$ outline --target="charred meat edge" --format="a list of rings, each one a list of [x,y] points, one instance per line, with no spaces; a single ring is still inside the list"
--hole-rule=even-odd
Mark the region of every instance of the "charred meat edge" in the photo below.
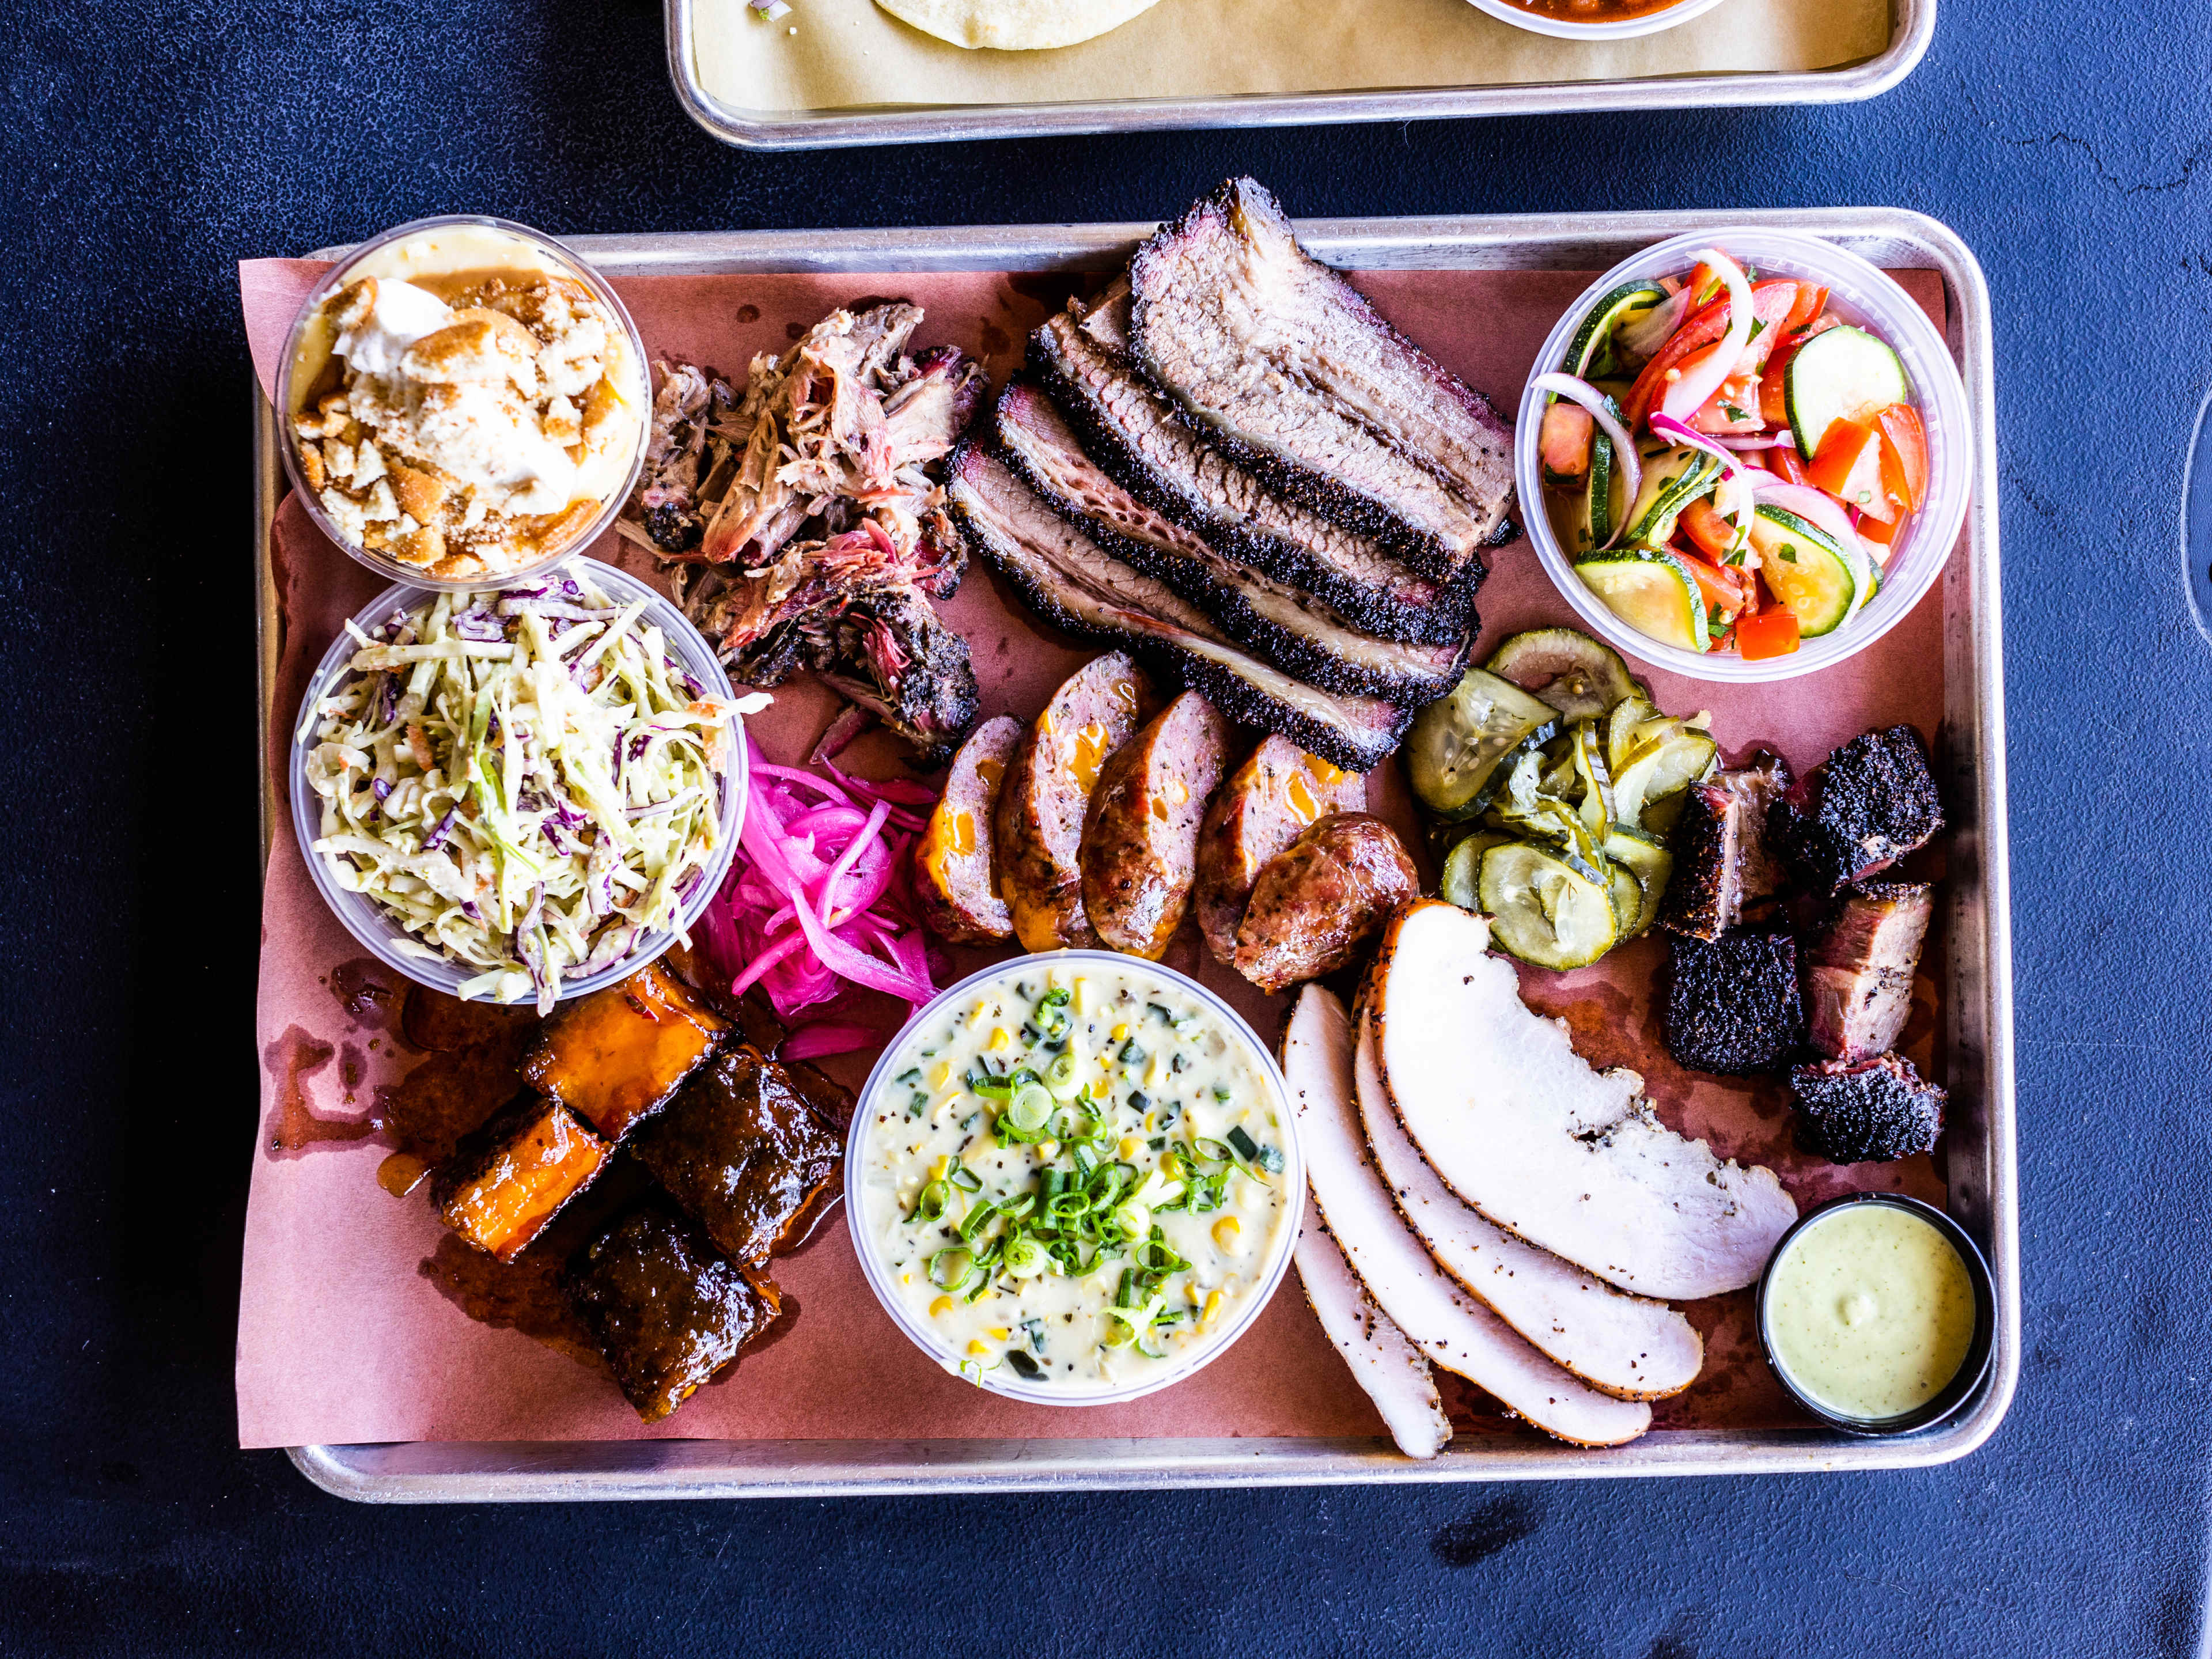
[[[1224,713],[1242,724],[1277,732],[1310,752],[1352,770],[1369,771],[1392,752],[1411,721],[1411,713],[1382,699],[1333,696],[1258,661],[1229,644],[1209,621],[1160,583],[1106,553],[1040,500],[1000,460],[971,441],[963,441],[948,467],[948,504],[971,549],[1006,575],[1036,613],[1070,633],[1127,646],[1204,693]],[[1002,525],[1011,508],[1056,532],[1057,547],[1047,548]]]
[[[1423,571],[1449,580],[1484,547],[1498,545],[1517,533],[1509,517],[1514,497],[1509,431],[1489,405],[1373,311],[1363,296],[1297,243],[1287,217],[1270,193],[1249,178],[1232,179],[1145,241],[1132,261],[1132,356],[1148,377],[1205,426],[1219,447],[1284,494],[1340,524],[1372,535]],[[1297,456],[1259,434],[1231,428],[1226,412],[1208,407],[1191,388],[1176,384],[1154,308],[1176,296],[1172,265],[1206,238],[1233,239],[1240,252],[1267,253],[1247,227],[1279,243],[1276,256],[1308,265],[1343,321],[1376,343],[1387,362],[1422,386],[1428,410],[1460,410],[1484,437],[1464,436],[1499,476],[1484,479],[1456,472],[1419,439],[1376,423],[1377,410],[1360,409],[1342,390],[1316,382],[1290,362],[1272,363],[1287,380],[1304,388],[1353,445],[1364,445],[1370,476],[1359,480]],[[1231,349],[1249,356],[1250,344],[1232,340]],[[1291,285],[1304,273],[1291,266]]]
[[[994,452],[1046,504],[1114,557],[1163,582],[1207,614],[1236,642],[1306,682],[1333,692],[1370,694],[1418,706],[1443,696],[1458,684],[1472,641],[1465,634],[1451,647],[1402,644],[1367,635],[1293,589],[1227,560],[1202,538],[1185,527],[1164,523],[1159,543],[1124,533],[1054,481],[1028,452],[1048,447],[1055,452],[1056,471],[1103,504],[1119,505],[1133,517],[1162,519],[1130,496],[1085,453],[1060,412],[1036,385],[1018,378],[1003,392],[994,415]]]
[[[1049,319],[1030,336],[1027,362],[1071,421],[1092,459],[1131,495],[1170,520],[1205,536],[1224,554],[1312,595],[1376,636],[1420,643],[1449,643],[1474,628],[1474,598],[1486,570],[1476,559],[1449,586],[1408,568],[1395,554],[1278,495],[1221,451],[1116,351],[1096,337],[1097,323],[1127,311],[1126,284],[1121,284],[1079,323],[1072,311]],[[1191,466],[1178,470],[1145,453],[1144,441],[1155,433],[1171,455],[1188,456]],[[1127,392],[1121,418],[1098,390],[1109,383]],[[1217,467],[1224,482],[1210,485],[1206,473]],[[1256,503],[1249,513],[1238,507],[1239,495]]]

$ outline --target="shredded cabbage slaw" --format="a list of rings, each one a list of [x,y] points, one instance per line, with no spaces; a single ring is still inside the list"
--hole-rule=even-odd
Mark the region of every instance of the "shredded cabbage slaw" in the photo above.
[[[320,833],[312,849],[338,887],[368,896],[409,934],[392,942],[404,954],[478,969],[456,988],[462,999],[535,1000],[540,1015],[551,1012],[563,984],[619,962],[651,933],[672,928],[722,847],[721,814],[733,744],[732,716],[766,705],[764,695],[733,700],[708,694],[672,653],[641,599],[622,604],[574,567],[505,587],[439,594],[416,607],[397,609],[372,633],[346,623],[358,647],[334,685],[302,713],[306,783],[320,799]]]

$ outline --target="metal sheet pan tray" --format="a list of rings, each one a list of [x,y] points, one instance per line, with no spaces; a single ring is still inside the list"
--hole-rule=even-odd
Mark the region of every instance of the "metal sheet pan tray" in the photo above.
[[[670,75],[681,106],[703,129],[726,143],[747,149],[793,149],[1038,136],[1437,119],[1459,117],[1848,102],[1870,99],[1896,85],[1916,69],[1934,36],[1937,0],[1892,0],[1889,39],[1881,51],[1860,61],[1818,69],[1711,72],[1617,79],[1062,101],[768,110],[740,106],[709,90],[700,70],[694,9],[702,0],[664,0]]]
[[[996,1441],[781,1441],[644,1440],[599,1443],[422,1443],[293,1447],[289,1455],[306,1476],[335,1495],[369,1502],[557,1501],[1803,1473],[1930,1466],[1965,1456],[1992,1435],[2012,1401],[2021,1364],[2021,1328],[1997,493],[1989,296],[1978,262],[1953,231],[1923,215],[1881,208],[1755,212],[1302,221],[1299,234],[1316,255],[1343,268],[1601,270],[1670,234],[1723,224],[1765,223],[1824,235],[1882,267],[1934,270],[1944,282],[1949,347],[1964,378],[1972,425],[1973,494],[1962,541],[1943,574],[1946,793],[1955,821],[1948,854],[1948,978],[1943,1002],[1952,1109],[1948,1133],[1949,1207],[1984,1250],[1996,1279],[1996,1323],[1992,1364],[1978,1392],[1947,1424],[1911,1436],[1869,1440],[1821,1429],[1658,1431],[1618,1449],[1584,1450],[1519,1437],[1462,1437],[1431,1462],[1406,1460],[1386,1440],[1141,1438]],[[581,237],[572,244],[609,274],[1102,270],[1121,260],[1152,227],[1130,224]],[[272,411],[256,392],[264,720],[277,636],[268,538],[281,488]]]

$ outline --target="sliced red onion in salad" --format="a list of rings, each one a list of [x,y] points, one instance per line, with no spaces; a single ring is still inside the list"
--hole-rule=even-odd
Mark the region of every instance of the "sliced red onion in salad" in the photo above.
[[[1691,353],[1679,366],[1679,377],[1668,384],[1661,399],[1660,410],[1668,416],[1685,422],[1696,414],[1733,374],[1750,341],[1754,316],[1749,283],[1739,264],[1719,250],[1707,248],[1695,255],[1721,278],[1730,299],[1729,330],[1718,343]]]
[[[1575,403],[1589,413],[1610,441],[1626,486],[1626,499],[1632,503],[1642,488],[1642,463],[1635,444],[1619,416],[1609,407],[1607,397],[1583,380],[1561,372],[1549,372],[1536,376],[1533,383],[1539,389]],[[1618,526],[1605,546],[1613,546],[1620,532]]]
[[[1613,337],[1616,348],[1639,362],[1648,362],[1673,335],[1688,314],[1692,297],[1686,283],[1640,318],[1619,328]]]
[[[1722,487],[1733,499],[1723,507],[1717,493],[1715,507],[1734,520],[1736,527],[1735,543],[1729,556],[1733,561],[1748,544],[1752,516],[1755,510],[1755,492],[1747,481],[1751,470],[1739,463],[1730,450],[1707,434],[1702,434],[1676,417],[1655,410],[1647,421],[1654,434],[1711,454],[1720,461]]]

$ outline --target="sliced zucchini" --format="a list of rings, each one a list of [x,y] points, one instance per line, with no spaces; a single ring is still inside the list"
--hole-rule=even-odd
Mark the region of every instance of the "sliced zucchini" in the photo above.
[[[1645,805],[1674,795],[1708,774],[1717,763],[1717,745],[1705,732],[1685,727],[1644,745],[1631,757],[1614,781],[1616,823],[1632,829],[1643,827]]]
[[[1492,938],[1502,949],[1521,960],[1546,969],[1564,969],[1584,966],[1603,956],[1619,936],[1619,922],[1607,884],[1575,869],[1553,854],[1524,842],[1508,842],[1488,848],[1481,856],[1477,889],[1481,909],[1492,918]]]
[[[1656,917],[1671,873],[1672,854],[1654,838],[1637,830],[1617,826],[1604,845],[1609,865],[1615,874],[1615,891],[1619,892],[1618,873],[1625,871],[1632,876],[1639,889],[1640,904],[1633,920],[1622,921],[1620,936],[1623,942],[1646,932]]]
[[[1672,538],[1678,516],[1689,501],[1711,490],[1722,465],[1717,457],[1705,451],[1686,446],[1671,447],[1646,460],[1641,489],[1628,514],[1624,536],[1626,542],[1649,548],[1661,548]]]
[[[1508,843],[1512,838],[1497,831],[1477,831],[1457,842],[1443,861],[1439,884],[1439,895],[1446,902],[1469,910],[1480,908],[1478,885],[1480,859],[1491,848]]]
[[[1557,711],[1510,682],[1480,669],[1470,670],[1450,694],[1424,708],[1407,738],[1408,770],[1413,788],[1425,805],[1448,817],[1468,817],[1480,811],[1498,763],[1540,730],[1556,722]]]
[[[1653,283],[1633,281],[1622,284],[1601,299],[1583,319],[1569,346],[1564,372],[1587,380],[1595,373],[1615,366],[1612,342],[1615,328],[1644,315],[1667,301],[1667,293]]]
[[[1680,560],[1667,553],[1638,550],[1631,553],[1601,555],[1577,562],[1576,570],[1615,614],[1640,632],[1657,641],[1701,653],[1711,648],[1709,618],[1693,577]]]
[[[1911,387],[1901,362],[1892,347],[1860,328],[1842,325],[1814,336],[1791,359],[1784,374],[1784,392],[1787,410],[1798,452],[1810,464],[1832,422],[1838,419],[1864,420],[1880,409],[1910,399]]]
[[[1605,714],[1634,693],[1634,683],[1621,657],[1605,644],[1575,629],[1554,627],[1522,631],[1505,640],[1485,665],[1486,670],[1536,695],[1571,721]]]
[[[1753,514],[1750,537],[1766,585],[1798,618],[1800,635],[1809,639],[1833,631],[1854,612],[1859,600],[1864,556],[1845,550],[1829,535],[1797,515],[1770,503],[1761,503]]]

